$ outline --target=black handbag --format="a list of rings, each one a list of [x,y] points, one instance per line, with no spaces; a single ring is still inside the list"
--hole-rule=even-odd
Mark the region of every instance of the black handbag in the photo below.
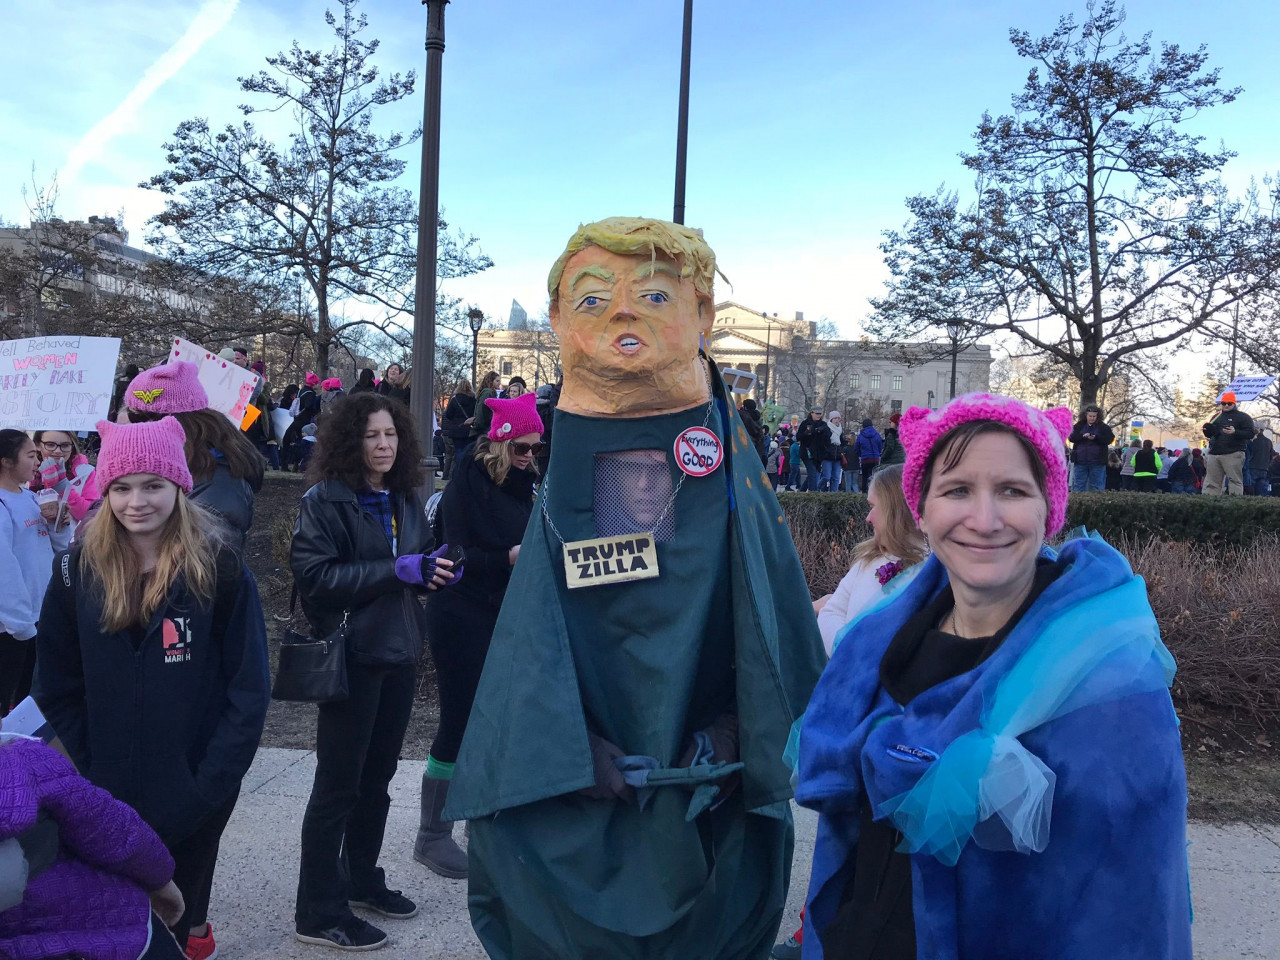
[[[349,694],[346,658],[349,612],[344,610],[342,622],[326,637],[317,640],[308,632],[304,634],[294,629],[293,620],[297,596],[296,584],[292,592],[290,610],[290,622],[284,633],[280,647],[277,671],[271,694],[273,699],[281,701],[322,703],[346,700]]]

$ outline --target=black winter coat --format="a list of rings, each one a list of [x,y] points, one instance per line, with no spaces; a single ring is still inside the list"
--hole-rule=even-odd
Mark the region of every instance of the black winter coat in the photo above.
[[[290,565],[303,610],[317,637],[328,636],[340,623],[345,612],[349,613],[348,656],[361,664],[416,663],[422,650],[424,619],[418,595],[421,591],[400,581],[395,572],[395,557],[430,551],[433,547],[420,498],[392,493],[398,535],[396,552],[377,518],[362,510],[354,492],[338,479],[332,478],[312,486],[302,497],[290,551]]]
[[[474,415],[476,401],[474,396],[465,394],[454,394],[448,403],[441,424],[441,431],[443,435],[455,441],[455,445],[466,443],[470,436],[470,426],[465,424],[465,420]]]
[[[1202,432],[1209,440],[1208,454],[1222,455],[1245,451],[1249,439],[1254,435],[1254,425],[1250,416],[1237,409],[1219,413],[1209,422],[1203,425]],[[1222,433],[1222,428],[1229,425],[1235,428],[1233,434]]]
[[[1114,440],[1114,434],[1111,428],[1099,420],[1091,425],[1082,420],[1076,423],[1068,439],[1073,445],[1073,462],[1082,466],[1106,465],[1108,449]]]
[[[826,421],[807,419],[800,424],[797,433],[797,440],[800,445],[802,454],[805,458],[815,461],[823,460],[831,443],[831,435],[830,428]]]
[[[198,603],[180,578],[146,627],[138,646],[129,629],[107,634],[100,629],[101,603],[95,575],[79,567],[80,547],[59,555],[43,604],[39,624],[34,696],[79,770],[94,783],[134,808],[169,846],[184,839],[237,790],[257,751],[270,698],[266,634],[258,592],[252,574],[227,550],[220,555],[215,597]]]
[[[232,547],[242,556],[254,518],[254,494],[261,488],[262,476],[255,477],[256,485],[246,480],[233,477],[225,461],[215,452],[216,463],[213,475],[207,480],[194,486],[190,495],[191,500],[216,513],[232,531]]]
[[[465,569],[460,582],[430,599],[432,603],[458,601],[487,604],[496,611],[501,605],[511,574],[508,550],[522,541],[533,507],[533,488],[535,473],[512,469],[501,488],[493,482],[483,464],[469,455],[456,462],[451,479],[442,496],[439,509],[444,542],[463,548]]]

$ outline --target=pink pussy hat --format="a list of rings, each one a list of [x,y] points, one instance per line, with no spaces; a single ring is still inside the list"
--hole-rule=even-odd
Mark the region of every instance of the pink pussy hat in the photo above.
[[[1068,470],[1064,444],[1072,429],[1073,412],[1065,407],[1042,411],[1009,397],[982,393],[973,393],[957,397],[937,411],[912,406],[903,416],[899,424],[900,438],[907,455],[903,470],[903,488],[906,501],[916,519],[920,519],[919,506],[926,464],[939,443],[955,428],[968,422],[988,420],[1003,424],[1030,441],[1044,466],[1048,509],[1045,534],[1051,536],[1061,529],[1065,521],[1068,492]]]
[[[197,364],[175,360],[168,363],[153,367],[139,373],[127,387],[125,401],[128,408],[142,412],[161,414],[172,414],[202,410],[208,408],[208,398],[204,388],[199,382]]]
[[[313,372],[307,372],[304,378],[304,382],[307,387],[313,387],[318,386],[321,382],[320,377]]]
[[[536,410],[537,396],[533,393],[527,393],[515,399],[486,398],[485,403],[492,411],[492,419],[488,437],[491,441],[501,442],[532,433],[542,434],[544,426]]]
[[[97,483],[104,494],[116,479],[133,474],[152,474],[171,481],[189,494],[193,485],[184,450],[185,433],[180,423],[170,415],[159,420],[140,423],[115,424],[105,420],[96,423],[101,442],[97,465]]]

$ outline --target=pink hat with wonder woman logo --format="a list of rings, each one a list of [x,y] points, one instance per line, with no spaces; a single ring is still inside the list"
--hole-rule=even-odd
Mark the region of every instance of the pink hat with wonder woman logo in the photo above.
[[[490,440],[497,442],[506,441],[531,433],[542,434],[544,427],[541,419],[536,410],[537,396],[533,393],[527,393],[515,399],[506,399],[486,398],[485,403],[492,412],[491,426],[487,435]]]
[[[905,498],[916,519],[920,519],[919,507],[926,465],[937,446],[952,430],[968,422],[988,420],[1001,423],[1027,439],[1035,448],[1044,467],[1048,509],[1045,534],[1052,537],[1065,523],[1068,494],[1068,470],[1065,443],[1072,429],[1073,413],[1065,407],[1042,411],[1009,397],[980,393],[958,396],[938,411],[913,406],[903,416],[899,424],[900,438],[907,455],[903,470],[903,489]]]
[[[196,364],[178,360],[171,361],[142,371],[131,381],[126,390],[124,400],[128,408],[142,412],[157,414],[171,414],[197,411],[208,408],[208,395],[199,380],[199,369]]]

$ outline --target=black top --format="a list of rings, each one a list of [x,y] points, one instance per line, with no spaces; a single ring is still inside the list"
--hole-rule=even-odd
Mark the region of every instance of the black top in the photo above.
[[[499,608],[512,573],[508,550],[522,541],[533,508],[535,474],[530,470],[511,469],[502,485],[495,484],[483,464],[469,454],[455,462],[453,475],[441,498],[439,512],[444,542],[464,549],[464,573],[459,583],[432,596],[431,602],[448,603],[457,600],[486,603]]]
[[[1074,462],[1078,465],[1105,465],[1107,458],[1107,451],[1114,439],[1113,430],[1099,419],[1092,426],[1084,420],[1078,421],[1068,439],[1073,444]]]
[[[862,810],[854,871],[846,886],[833,923],[820,933],[825,955],[838,960],[917,960],[909,855],[896,850],[903,837],[889,820],[874,821],[869,802]],[[906,622],[891,642],[880,664],[880,684],[902,706],[927,690],[977,667],[995,652],[1040,595],[1063,572],[1060,564],[1041,558],[1029,596],[999,631],[987,638],[963,638],[936,629],[954,607],[954,597],[949,585],[932,601]]]
[[[1221,412],[1202,427],[1202,432],[1209,440],[1208,453],[1212,455],[1224,455],[1245,451],[1248,441],[1255,433],[1255,426],[1250,416],[1239,409],[1233,409]],[[1229,434],[1222,431],[1225,426],[1234,427],[1234,432]]]
[[[474,415],[476,400],[474,396],[465,394],[455,394],[448,403],[441,424],[441,431],[443,435],[451,439],[465,443],[470,433],[470,427],[463,422]]]

